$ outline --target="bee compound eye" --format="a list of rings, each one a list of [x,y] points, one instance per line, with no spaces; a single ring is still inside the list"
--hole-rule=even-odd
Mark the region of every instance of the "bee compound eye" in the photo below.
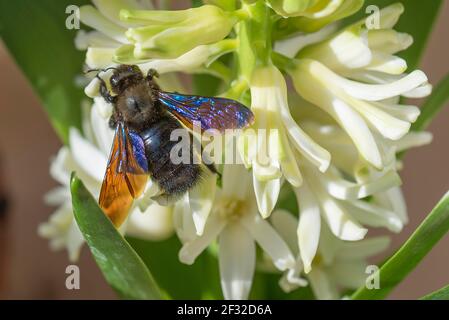
[[[110,79],[111,86],[115,87],[116,86],[117,86],[119,81],[117,77],[116,76],[112,76]]]

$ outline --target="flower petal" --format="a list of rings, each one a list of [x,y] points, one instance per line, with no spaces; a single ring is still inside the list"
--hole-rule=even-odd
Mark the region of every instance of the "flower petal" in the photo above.
[[[335,284],[326,272],[318,268],[314,268],[308,275],[309,282],[316,298],[320,300],[333,300],[338,299],[339,295],[337,288]]]
[[[102,152],[106,157],[109,155],[112,145],[114,134],[114,130],[111,129],[108,124],[108,120],[103,117],[99,114],[99,107],[92,107],[91,112],[91,118],[92,128],[97,144]]]
[[[66,244],[70,262],[76,262],[79,258],[83,244],[84,244],[84,237],[79,229],[79,228],[75,220],[73,220],[67,232],[67,244]]]
[[[255,269],[256,250],[254,241],[249,233],[238,223],[231,223],[224,228],[219,237],[219,263],[221,283],[224,298],[228,300],[238,300],[247,299],[250,291]]]
[[[394,117],[395,117],[404,121],[413,122],[411,123],[415,122],[420,113],[420,109],[418,107],[411,105],[388,104],[386,103],[372,102],[372,104],[388,113]]]
[[[293,119],[288,111],[282,108],[282,117],[285,125],[290,136],[292,141],[299,152],[310,161],[317,166],[322,172],[326,171],[329,165],[330,161],[330,155],[328,151],[323,148],[311,139],[296,123]]]
[[[299,287],[304,287],[308,285],[308,281],[302,278],[301,279],[302,264],[299,256],[298,258],[295,267],[291,269],[286,270],[283,275],[279,281],[279,285],[282,289],[283,290],[288,293]]]
[[[65,202],[70,202],[71,200],[71,196],[69,191],[67,187],[65,186],[58,186],[48,192],[44,195],[44,203],[50,206],[57,206],[62,204]]]
[[[115,49],[113,48],[102,48],[91,47],[87,48],[86,56],[86,60],[85,61],[87,66],[91,69],[101,69],[106,68],[110,66],[113,59]]]
[[[330,269],[329,273],[336,285],[349,289],[356,289],[364,284],[366,279],[369,275],[365,273],[366,266],[366,262],[362,261],[339,261]]]
[[[101,13],[103,15],[116,24],[120,25],[124,27],[128,27],[133,24],[124,23],[120,18],[120,12],[123,8],[137,10],[152,9],[147,6],[143,4],[143,1],[133,0],[92,0],[93,3],[98,9]]]
[[[193,221],[189,205],[188,196],[187,194],[174,204],[173,215],[173,223],[179,240],[183,243],[189,242],[193,240],[197,237],[196,230]]]
[[[52,178],[58,182],[63,185],[68,186],[70,179],[69,169],[68,171],[66,167],[67,158],[70,157],[70,152],[68,148],[66,147],[62,147],[52,161],[50,167],[50,174]]]
[[[394,212],[389,210],[372,204],[365,201],[359,200],[355,201],[347,202],[342,205],[348,209],[348,210],[355,219],[361,223],[373,227],[386,227],[391,231],[396,233],[401,231],[403,227],[403,223],[399,217]]]
[[[161,74],[172,72],[192,72],[200,68],[203,64],[207,62],[211,54],[210,46],[206,45],[200,45],[178,57],[174,59],[154,59],[148,62],[140,64],[139,67],[141,68],[142,72],[146,73],[150,69],[156,69]]]
[[[408,132],[410,128],[410,122],[401,120],[394,117],[388,113],[370,103],[360,100],[350,98],[346,98],[346,102],[361,114],[363,118],[383,136],[388,139],[397,140],[404,136]]]
[[[293,151],[290,144],[288,137],[283,133],[281,133],[281,143],[283,146],[284,151],[284,155],[281,159],[281,169],[287,181],[294,187],[299,187],[302,183],[303,179],[297,162]],[[279,131],[283,131],[283,128]]]
[[[173,208],[166,206],[160,206],[154,202],[145,212],[142,212],[138,209],[134,209],[129,216],[126,230],[126,234],[141,239],[156,241],[164,240],[170,237],[173,233]]]
[[[330,112],[351,138],[356,146],[362,157],[376,168],[382,168],[382,158],[374,137],[362,117],[349,106],[341,100],[335,99],[332,104]]]
[[[396,215],[401,221],[404,225],[408,222],[407,211],[405,200],[400,187],[396,187],[388,190],[382,193],[375,195],[374,199],[374,203],[378,204],[383,207],[388,208],[396,214]]]
[[[69,132],[69,137],[70,145],[71,149],[76,151],[72,153],[74,159],[78,166],[84,170],[89,176],[93,178],[97,181],[102,181],[106,167],[107,163],[107,159],[105,155],[100,152],[92,143],[84,139],[81,135],[78,130],[71,128]]]
[[[407,70],[407,64],[405,60],[396,56],[395,56],[381,52],[373,52],[372,60],[368,66],[366,66],[366,70],[382,72],[390,74],[400,75]]]
[[[236,165],[228,164],[223,167],[223,178],[222,194],[224,197],[233,198],[244,200],[248,198],[248,194],[251,190],[247,187],[251,184],[251,176],[249,172],[241,165]]]
[[[390,54],[394,54],[398,52],[406,49],[413,44],[413,37],[406,33],[401,33],[391,29],[372,29],[368,31],[368,38],[369,46],[372,50]]]
[[[296,229],[297,231],[298,219],[294,215],[287,211],[282,209],[277,209],[271,214],[270,220],[274,228],[287,244],[290,249],[295,256],[299,253],[298,243]]]
[[[377,101],[390,98],[396,96],[405,94],[427,83],[428,80],[426,75],[421,70],[416,70],[411,73],[394,82],[386,84],[365,84],[341,78],[338,82],[342,89],[349,95],[355,98],[370,101]]]
[[[300,188],[295,190],[300,210],[299,223],[297,227],[297,233],[299,250],[304,266],[304,271],[306,274],[310,272],[312,268],[312,262],[317,252],[320,237],[321,221],[319,205],[307,183],[306,183]]]
[[[99,116],[103,118],[104,120],[109,121],[110,116],[112,115],[113,109],[112,105],[108,103],[101,97],[96,96],[94,99],[93,109],[97,109],[96,110]]]
[[[379,178],[365,183],[356,183],[343,179],[336,169],[332,168],[334,170],[328,170],[324,176],[320,177],[320,180],[325,187],[328,193],[334,197],[343,200],[351,200],[360,199],[388,189],[395,186],[399,186],[401,184],[401,180],[398,174],[391,169]]]
[[[294,58],[299,51],[305,47],[318,42],[322,41],[332,34],[337,30],[337,24],[330,24],[315,32],[309,33],[302,33],[296,36],[280,40],[275,42],[274,50],[279,53],[290,58]]]
[[[255,175],[253,177],[253,183],[259,211],[263,218],[268,218],[276,205],[280,190],[281,184],[281,179],[275,179],[267,181],[259,181]]]
[[[382,168],[382,161],[379,149],[373,136],[363,118],[355,111],[346,102],[338,97],[347,95],[341,92],[334,84],[339,81],[347,81],[346,79],[342,79],[318,62],[310,60],[299,60],[297,67],[291,74],[294,81],[294,85],[298,93],[307,100],[320,107],[331,115],[347,133],[353,141],[363,158],[377,168]]]
[[[202,236],[198,236],[192,240],[185,243],[182,247],[179,253],[179,260],[183,263],[191,265],[202,251],[208,247],[215,239],[220,233],[226,225],[224,221],[215,216],[211,216],[208,220],[203,234]]]
[[[295,260],[289,248],[276,231],[268,222],[256,214],[248,214],[243,216],[241,220],[243,224],[263,250],[270,256],[274,264],[279,270],[283,271],[289,268],[294,268],[295,264]]]
[[[366,21],[370,21],[375,20],[379,18],[380,25],[379,26],[380,29],[390,29],[394,27],[398,21],[400,17],[404,11],[404,5],[401,3],[395,3],[383,8],[379,12],[375,12],[369,16],[358,21],[356,24],[365,25]]]
[[[395,141],[396,151],[399,152],[410,149],[410,148],[414,148],[423,146],[432,142],[432,137],[433,139],[432,133],[428,132],[420,132],[412,131],[398,141]]]
[[[413,89],[402,94],[402,96],[406,97],[407,98],[422,98],[427,96],[431,93],[433,88],[432,85],[428,83],[425,83]]]
[[[368,230],[364,228],[359,224],[353,220],[343,208],[338,200],[335,200],[328,196],[323,192],[319,192],[319,196],[318,197],[321,205],[323,216],[327,223],[330,229],[334,235],[342,240],[350,241],[354,241],[362,239],[366,234]]]
[[[127,43],[128,41],[125,35],[126,29],[119,26],[106,18],[96,9],[90,5],[85,5],[80,8],[80,20],[85,24],[90,27],[99,31],[106,35],[112,39],[117,41],[121,43]]]
[[[377,237],[366,239],[360,241],[354,242],[348,242],[340,248],[337,259],[340,260],[347,260],[364,259],[369,257],[380,253],[387,249],[391,242],[389,237],[385,236]]]
[[[313,59],[322,63],[332,70],[343,71],[347,69],[353,69],[362,68],[370,64],[372,60],[372,54],[370,49],[368,46],[365,34],[361,32],[360,28],[356,27],[346,29],[326,41],[304,48],[297,56],[302,59]]]
[[[193,188],[188,192],[189,198],[189,204],[192,214],[193,219],[196,229],[197,235],[200,236],[203,234],[207,218],[211,210],[215,196],[216,185],[217,175],[213,174],[207,174],[203,180],[198,185]]]

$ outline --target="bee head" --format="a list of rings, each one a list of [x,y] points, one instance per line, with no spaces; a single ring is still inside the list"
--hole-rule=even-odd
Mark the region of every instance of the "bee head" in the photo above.
[[[143,80],[143,75],[139,68],[135,65],[125,65],[123,64],[115,68],[113,73],[110,79],[111,88],[114,93],[119,94],[123,92],[127,88],[131,85],[139,82]]]

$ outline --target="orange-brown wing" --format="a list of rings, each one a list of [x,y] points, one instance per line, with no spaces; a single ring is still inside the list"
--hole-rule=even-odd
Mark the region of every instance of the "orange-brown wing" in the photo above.
[[[116,130],[106,171],[100,193],[99,202],[100,206],[116,227],[119,227],[125,220],[129,212],[133,199],[137,198],[143,191],[148,178],[148,166],[145,154],[143,142],[139,135],[129,131],[123,123],[118,123]]]

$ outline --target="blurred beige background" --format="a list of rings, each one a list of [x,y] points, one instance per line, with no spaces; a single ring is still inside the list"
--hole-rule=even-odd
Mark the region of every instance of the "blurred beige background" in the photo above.
[[[45,221],[54,208],[46,207],[42,200],[43,194],[57,184],[49,178],[48,169],[51,157],[57,152],[60,144],[48,122],[45,113],[24,77],[0,44],[0,157],[2,166],[0,180],[6,190],[11,202],[7,219],[0,219],[0,298],[13,299],[65,299],[90,298],[102,299],[115,298],[115,295],[105,283],[89,252],[85,249],[79,262],[81,273],[81,290],[68,291],[65,287],[65,268],[69,263],[65,252],[54,253],[49,250],[47,241],[37,236],[36,227],[40,222]],[[413,150],[408,153],[405,160],[405,168],[402,173],[405,194],[409,209],[410,223],[402,233],[394,236],[393,249],[407,238],[434,205],[449,188],[449,108],[446,108],[433,123],[429,130],[434,134],[434,142],[429,146]],[[398,299],[416,298],[449,283],[449,238],[447,235],[394,292],[390,297]],[[445,1],[444,7],[439,18],[420,66],[427,74],[434,85],[449,71],[449,47],[448,40],[449,20],[449,1]]]

